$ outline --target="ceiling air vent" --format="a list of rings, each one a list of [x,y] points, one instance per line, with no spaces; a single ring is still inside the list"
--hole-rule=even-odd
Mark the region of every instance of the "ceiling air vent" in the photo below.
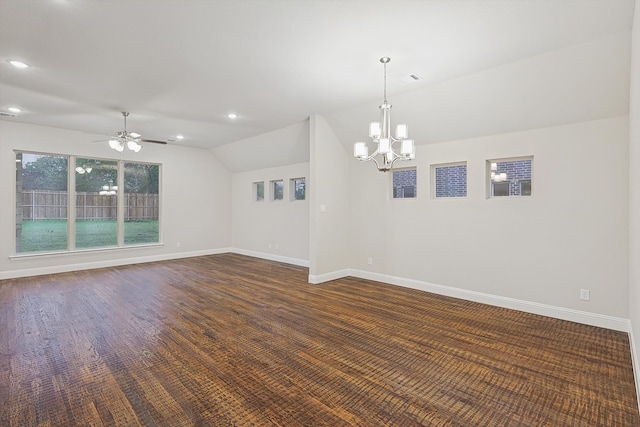
[[[13,113],[4,112],[0,111],[0,117],[9,117],[13,118],[17,117],[17,115]]]
[[[414,83],[423,79],[419,74],[413,73],[408,75],[407,75],[400,78],[400,84],[402,85],[406,85]]]

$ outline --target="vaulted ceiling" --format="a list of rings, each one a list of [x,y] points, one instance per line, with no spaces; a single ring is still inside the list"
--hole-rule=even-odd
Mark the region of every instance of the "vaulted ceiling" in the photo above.
[[[393,58],[388,67],[388,94],[396,115],[408,123],[418,144],[622,114],[628,109],[629,35],[633,17],[634,0],[410,1],[241,0],[237,1],[171,0],[147,1],[0,0],[0,113],[15,105],[23,112],[6,120],[64,128],[109,136],[122,129],[121,111],[131,111],[127,127],[147,138],[202,148],[215,148],[303,122],[312,113],[326,116],[345,145],[366,135],[367,123],[377,117],[377,107],[382,98],[382,55]],[[20,60],[30,65],[29,69],[15,69],[8,60]],[[419,82],[408,78],[411,73],[423,77]],[[226,117],[230,111],[238,114],[237,120]],[[173,141],[179,133],[186,138]]]

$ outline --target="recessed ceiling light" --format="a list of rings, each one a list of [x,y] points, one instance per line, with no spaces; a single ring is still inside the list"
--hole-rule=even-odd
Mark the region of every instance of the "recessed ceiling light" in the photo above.
[[[20,108],[14,107],[8,107],[7,110],[13,113],[20,113],[22,110]]]
[[[227,116],[229,119],[235,119],[239,116],[235,113],[231,113],[227,114]]]
[[[29,67],[30,66],[25,63],[20,61],[14,60],[9,60],[8,62],[12,65],[17,68],[24,69]]]
[[[179,140],[185,139],[184,138],[184,136],[180,134],[175,137]]]

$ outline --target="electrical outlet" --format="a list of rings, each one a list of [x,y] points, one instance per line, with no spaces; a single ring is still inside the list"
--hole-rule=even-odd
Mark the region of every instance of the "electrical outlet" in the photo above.
[[[177,242],[176,245],[177,248],[180,248],[181,246],[181,242]]]
[[[279,250],[279,245],[276,243],[274,247],[276,249],[274,250]]]
[[[272,245],[270,242],[268,245],[268,249],[272,249]]]
[[[373,264],[373,260],[372,257],[368,257],[367,259],[367,263],[368,265],[372,265]]]
[[[590,291],[586,289],[580,289],[580,299],[585,301],[589,301],[590,299]]]

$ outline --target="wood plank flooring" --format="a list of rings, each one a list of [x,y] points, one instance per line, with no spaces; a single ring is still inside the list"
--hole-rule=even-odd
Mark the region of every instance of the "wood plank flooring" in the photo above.
[[[308,269],[232,254],[226,254],[155,263],[0,281],[0,426],[514,426],[640,426],[627,334],[348,277],[320,285],[306,284]]]

